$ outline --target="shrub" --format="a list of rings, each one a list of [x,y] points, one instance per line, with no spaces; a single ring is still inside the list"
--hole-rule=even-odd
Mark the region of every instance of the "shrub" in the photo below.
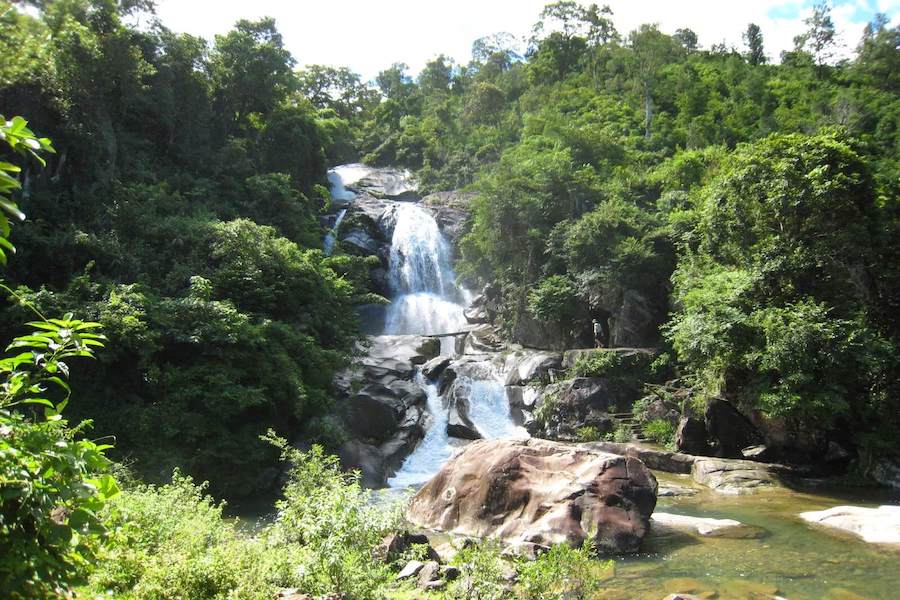
[[[495,543],[483,542],[462,549],[456,556],[455,562],[462,572],[461,576],[456,580],[450,590],[451,597],[469,600],[499,600],[511,597],[511,593],[501,582],[503,571],[500,549]]]
[[[675,426],[670,422],[664,419],[653,419],[646,423],[643,428],[644,435],[655,442],[668,446],[672,445],[674,441],[675,431]]]
[[[569,318],[578,299],[578,290],[575,284],[569,277],[561,275],[552,275],[542,280],[528,295],[528,309],[535,317],[550,321],[559,321]]]
[[[584,599],[590,598],[600,590],[603,580],[611,576],[612,561],[598,561],[592,544],[586,543],[579,548],[573,548],[567,544],[558,544],[532,562],[525,562],[520,565],[519,576],[518,596],[527,599],[553,600]]]

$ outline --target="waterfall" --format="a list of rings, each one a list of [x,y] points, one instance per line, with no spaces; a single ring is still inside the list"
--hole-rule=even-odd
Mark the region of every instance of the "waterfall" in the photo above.
[[[467,324],[463,312],[474,296],[457,282],[452,266],[452,248],[441,232],[433,216],[415,202],[393,200],[379,222],[393,225],[388,265],[388,283],[392,298],[385,315],[383,333],[392,335],[409,334],[428,335],[452,333],[464,330]],[[427,380],[420,372],[415,375],[416,383],[426,392],[427,408],[431,421],[424,438],[388,484],[394,488],[417,485],[425,482],[435,474],[456,448],[468,442],[447,436],[448,398],[465,397],[469,402],[469,418],[483,438],[510,437],[529,437],[524,429],[513,423],[502,375],[502,359],[497,355],[492,357],[464,357],[459,364],[454,363],[458,376],[442,398],[435,383]],[[341,207],[333,230],[325,239],[325,252],[330,253],[335,242],[335,234],[349,206],[355,199],[355,194],[345,188],[375,171],[365,165],[353,164],[333,168],[328,175],[335,207]],[[453,355],[453,336],[441,337],[442,355]]]
[[[395,223],[391,244],[389,268],[389,282],[394,298],[387,311],[385,334],[438,334],[459,331],[466,323],[463,313],[464,303],[469,301],[470,293],[456,286],[454,273],[451,264],[451,250],[433,217],[417,204],[398,203],[395,210]]]
[[[323,246],[326,255],[331,255],[336,239],[336,235],[341,223],[347,212],[349,204],[356,198],[356,194],[345,187],[358,181],[370,173],[372,169],[361,164],[349,164],[339,166],[329,170],[327,174],[333,203],[343,206],[338,212],[332,230],[326,234]]]

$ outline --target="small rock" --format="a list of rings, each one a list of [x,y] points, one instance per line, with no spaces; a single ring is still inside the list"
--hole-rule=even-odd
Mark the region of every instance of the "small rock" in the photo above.
[[[418,574],[418,583],[419,587],[424,588],[430,583],[440,578],[440,565],[435,561],[428,561],[420,570]]]
[[[398,581],[411,578],[417,575],[424,567],[425,563],[415,560],[413,560],[408,562],[404,568],[398,573],[395,579]]]
[[[437,580],[431,581],[424,585],[423,588],[428,591],[435,591],[444,589],[448,583],[446,581],[439,579]]]
[[[445,565],[440,567],[440,571],[441,575],[445,580],[450,581],[454,581],[459,577],[460,573],[459,569],[455,566],[449,565]]]
[[[548,546],[543,545],[532,542],[518,541],[506,547],[500,555],[504,557],[515,558],[524,558],[531,561],[535,560],[542,554],[550,549]]]
[[[662,600],[701,600],[700,597],[692,594],[684,593],[676,593],[674,594],[670,594]]]
[[[305,594],[301,593],[297,588],[286,588],[279,591],[275,594],[275,598],[282,600],[312,600],[312,596]]]

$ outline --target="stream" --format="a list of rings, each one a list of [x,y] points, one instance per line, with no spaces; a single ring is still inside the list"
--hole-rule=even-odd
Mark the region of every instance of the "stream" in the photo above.
[[[683,533],[651,534],[646,537],[641,554],[616,559],[607,587],[597,598],[658,600],[675,591],[690,592],[702,598],[741,599],[805,599],[848,600],[900,598],[900,548],[868,544],[855,537],[813,527],[797,517],[800,512],[845,504],[872,506],[898,502],[898,495],[869,489],[818,490],[814,493],[784,489],[739,496],[722,495],[692,483],[690,477],[656,472],[660,483],[692,488],[693,495],[659,497],[657,512],[737,520],[754,528],[755,537],[705,537]],[[413,201],[395,201],[395,222],[390,250],[388,279],[392,296],[379,334],[447,334],[466,328],[463,312],[474,294],[456,284],[451,247],[430,213]],[[414,380],[425,390],[430,423],[424,438],[388,483],[393,492],[421,485],[435,474],[456,449],[468,442],[447,436],[448,398],[459,393],[470,400],[469,417],[483,438],[527,437],[525,430],[514,422],[503,380],[501,352],[460,356],[451,337],[442,338],[442,353],[461,360],[459,375],[442,397],[435,385],[418,372]],[[352,201],[353,192],[346,189],[369,172],[361,164],[334,168],[329,174],[334,196]],[[332,234],[325,244],[329,253],[335,241]],[[347,209],[338,214],[336,230]]]

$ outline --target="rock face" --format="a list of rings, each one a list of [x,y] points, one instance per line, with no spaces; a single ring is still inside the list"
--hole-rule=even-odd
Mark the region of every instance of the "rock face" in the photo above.
[[[470,213],[470,204],[476,194],[471,192],[454,191],[436,192],[426,196],[422,200],[422,205],[431,212],[444,235],[455,245],[465,232]]]
[[[656,503],[657,482],[650,472],[639,460],[600,452],[581,447],[533,439],[528,441],[490,440],[473,442],[458,452],[412,499],[406,518],[415,525],[475,537],[493,537],[510,542],[531,542],[544,545],[566,542],[577,546],[590,537],[602,552],[636,552],[649,527],[649,519]]]
[[[881,506],[877,508],[869,508],[854,506],[837,506],[826,510],[800,513],[800,517],[806,521],[852,533],[860,537],[865,541],[871,543],[893,544],[900,545],[900,506]]]
[[[691,473],[694,462],[699,458],[691,455],[648,448],[637,444],[609,442],[590,442],[582,445],[596,450],[624,456],[638,458],[649,468],[661,471],[684,474]]]
[[[627,409],[634,400],[635,394],[631,386],[617,378],[601,378],[577,377],[544,387],[536,404],[536,410],[541,410],[546,416],[541,429],[535,433],[554,439],[573,442],[577,437],[577,431],[583,427],[594,427],[600,435],[612,431],[614,425],[608,413]]]
[[[675,436],[675,445],[678,450],[684,453],[702,455],[708,453],[707,433],[705,423],[701,420],[694,417],[682,417],[679,422]]]
[[[373,170],[364,177],[348,187],[354,190],[364,192],[378,198],[397,200],[419,200],[418,186],[408,171],[388,168],[373,169]]]
[[[777,467],[747,460],[735,460],[700,457],[694,457],[691,473],[694,480],[720,493],[735,495],[751,493],[761,488],[773,487],[780,485]]]
[[[528,350],[521,350],[509,354],[506,358],[503,372],[506,372],[505,385],[522,385],[537,380],[545,383],[549,382],[552,372],[561,370],[562,358],[562,353]]]
[[[339,393],[334,412],[351,438],[339,447],[338,454],[345,469],[358,469],[361,473],[361,484],[373,488],[383,487],[424,436],[427,417],[425,392],[413,381],[414,365],[423,364],[437,356],[441,346],[437,339],[424,336],[404,335],[400,336],[370,336],[366,355],[337,377],[335,385]]]
[[[727,400],[714,398],[707,403],[705,414],[706,427],[712,447],[713,455],[728,458],[739,458],[743,456],[741,451],[745,448],[761,444],[764,440],[755,426]]]

